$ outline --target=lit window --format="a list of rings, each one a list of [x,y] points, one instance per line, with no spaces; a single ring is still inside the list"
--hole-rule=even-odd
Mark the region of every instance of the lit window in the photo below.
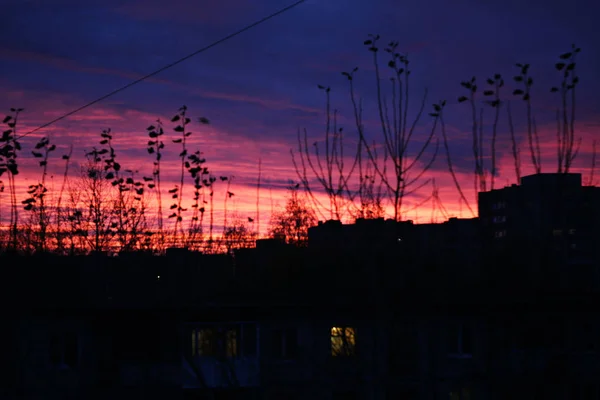
[[[239,356],[238,346],[240,337],[239,333],[240,327],[223,328],[207,327],[192,330],[191,338],[192,342],[191,351],[193,356],[208,357],[223,357],[234,358]],[[250,346],[244,346],[248,348],[248,353],[250,353]],[[256,339],[255,333],[253,338]],[[252,335],[248,335],[250,339]]]
[[[237,334],[236,330],[232,329],[230,329],[226,331],[225,340],[226,352],[226,356],[231,358],[236,357],[237,357],[238,353],[237,352]]]
[[[562,234],[562,230],[558,229],[554,229],[553,231],[553,235],[556,237],[561,236]]]
[[[356,345],[355,336],[355,329],[351,327],[331,327],[331,352],[332,356],[351,356],[355,355],[355,349]]]
[[[467,388],[462,388],[462,390],[458,390],[450,392],[449,394],[450,400],[470,400],[471,398],[471,394],[469,389]]]
[[[216,350],[216,330],[212,328],[204,328],[202,329],[197,329],[192,331],[192,356],[215,356]]]

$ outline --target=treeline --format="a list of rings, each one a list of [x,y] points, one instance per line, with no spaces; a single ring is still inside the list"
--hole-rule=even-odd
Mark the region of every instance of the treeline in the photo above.
[[[297,148],[290,151],[297,174],[314,208],[321,218],[342,219],[382,217],[386,215],[396,220],[404,219],[409,212],[429,203],[433,213],[438,212],[445,220],[451,216],[440,196],[432,168],[438,158],[442,159],[454,184],[460,205],[476,217],[476,201],[478,192],[497,188],[500,175],[498,142],[509,142],[513,171],[501,176],[519,184],[523,173],[522,158],[531,159],[532,173],[551,172],[543,169],[541,141],[533,105],[536,97],[532,90],[534,83],[529,63],[517,63],[510,79],[499,73],[493,73],[483,79],[472,77],[459,83],[464,93],[456,97],[455,103],[462,103],[469,109],[473,194],[472,198],[459,177],[450,146],[453,139],[446,130],[445,113],[449,103],[445,100],[434,103],[429,112],[427,89],[416,98],[410,89],[412,71],[407,55],[400,52],[398,42],[383,43],[379,35],[369,35],[364,45],[372,60],[374,103],[370,109],[376,111],[370,120],[377,121],[375,126],[367,126],[362,112],[370,107],[357,93],[358,67],[342,72],[343,79],[347,81],[351,128],[339,126],[340,111],[331,104],[331,87],[322,85],[317,86],[324,93],[326,106],[325,132],[319,141],[309,140],[307,130],[297,132]],[[541,90],[556,99],[556,166],[552,172],[570,173],[583,141],[576,133],[576,90],[579,84],[576,59],[581,49],[573,45],[570,50],[560,55],[553,66],[557,74],[557,85]],[[595,184],[596,141],[592,143],[591,169],[584,182],[589,185]],[[512,111],[517,108],[525,115],[523,134],[517,131]],[[417,192],[427,191],[430,186],[430,195],[413,204],[406,204],[406,199]],[[315,192],[325,192],[328,201],[321,201]],[[521,145],[522,138],[526,144],[524,150]]]
[[[13,108],[3,121],[6,126],[0,141],[0,251],[49,252],[64,254],[86,254],[90,252],[164,251],[168,247],[183,247],[206,252],[227,252],[237,248],[253,246],[258,235],[261,179],[261,162],[258,166],[256,214],[246,219],[228,218],[228,199],[235,195],[231,191],[232,176],[215,175],[200,149],[190,147],[191,123],[188,110],[184,105],[170,120],[170,135],[160,119],[147,128],[146,150],[152,161],[152,170],[142,174],[122,166],[110,128],[101,132],[97,145],[87,150],[80,170],[72,171],[72,149],[56,158],[56,145],[47,137],[40,138],[31,152],[39,167],[38,182],[29,186],[24,199],[18,191],[19,157],[22,152],[19,119],[23,110]],[[475,206],[456,173],[444,117],[447,101],[436,102],[429,113],[427,90],[414,101],[409,88],[411,70],[408,57],[399,51],[398,41],[382,45],[379,35],[371,35],[364,43],[374,67],[377,132],[370,132],[363,117],[364,101],[357,93],[358,67],[342,74],[347,83],[352,127],[346,130],[338,123],[339,111],[331,105],[331,87],[318,85],[326,97],[324,136],[310,145],[306,129],[297,133],[297,149],[290,152],[299,183],[290,183],[286,207],[272,213],[268,235],[299,245],[306,245],[308,229],[320,219],[353,220],[359,218],[390,217],[399,221],[409,212],[428,203],[446,219],[450,216],[441,198],[431,169],[438,158],[443,158],[462,204],[475,216]],[[515,128],[511,100],[525,111],[526,152],[535,173],[542,172],[542,158],[534,108],[530,65],[519,63],[512,79],[513,87],[507,90],[504,76],[496,72],[482,82],[475,77],[459,82],[465,92],[456,100],[469,106],[474,193],[496,188],[499,174],[497,143],[502,138],[510,139],[515,183],[523,175],[521,137]],[[548,89],[557,96],[556,123],[556,172],[569,173],[582,144],[575,130],[576,89],[580,81],[576,73],[576,57],[581,50],[573,45],[571,50],[560,55],[554,66],[559,78],[557,86]],[[166,143],[176,149],[178,169],[176,184],[164,188],[163,172]],[[63,163],[62,181],[58,189],[50,190],[47,183],[50,162]],[[223,229],[215,229],[215,188],[223,184]],[[432,194],[407,208],[406,199],[429,186]],[[594,184],[596,144],[594,140],[588,185]],[[210,121],[201,116],[194,121],[203,126]],[[500,129],[500,120],[506,120],[506,129]]]
[[[67,255],[86,254],[92,252],[107,252],[112,253],[136,251],[162,252],[169,247],[183,247],[208,253],[232,251],[237,248],[253,246],[258,234],[258,227],[253,224],[255,218],[248,217],[246,223],[234,214],[227,222],[227,200],[235,195],[231,190],[232,177],[215,175],[208,167],[200,149],[190,148],[191,122],[187,107],[183,106],[171,119],[172,135],[166,135],[163,122],[158,120],[146,129],[147,137],[146,150],[152,161],[152,170],[143,175],[123,165],[113,142],[113,132],[109,129],[101,131],[98,144],[85,152],[85,160],[79,171],[70,171],[72,148],[58,159],[53,157],[58,147],[47,137],[40,138],[31,152],[39,167],[37,183],[29,185],[24,200],[18,191],[19,161],[22,152],[19,119],[23,109],[11,109],[11,113],[2,120],[7,128],[0,139],[0,177],[4,179],[0,184],[0,210],[8,213],[8,221],[0,225],[0,251],[16,251],[24,253],[54,252]],[[285,209],[274,213],[269,234],[286,237],[289,242],[301,244],[306,243],[307,227],[316,223],[311,211],[306,208],[295,186],[290,186],[290,194]],[[164,157],[167,137],[179,154],[176,160],[180,167],[176,185],[165,188],[163,182]],[[225,189],[223,229],[217,235],[215,216],[215,185],[224,185]],[[50,162],[63,163],[62,181],[59,189],[52,192],[47,183]],[[208,124],[209,120],[203,117],[197,119],[201,126]],[[297,218],[302,218],[302,224],[296,224]]]

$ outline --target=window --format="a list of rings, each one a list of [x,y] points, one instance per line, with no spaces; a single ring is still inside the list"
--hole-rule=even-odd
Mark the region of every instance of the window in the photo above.
[[[233,326],[211,326],[191,329],[191,352],[192,356],[208,357],[219,357],[236,358],[242,356],[248,357],[256,355],[257,333],[255,324],[241,324]]]
[[[192,331],[192,356],[216,356],[216,330],[212,328],[205,328]]]
[[[493,219],[493,223],[499,224],[500,223],[505,223],[506,221],[506,216],[494,216]]]
[[[492,205],[492,209],[496,210],[501,209],[507,208],[506,207],[506,202],[504,201],[501,201],[497,202]]]
[[[466,388],[462,388],[462,389],[455,390],[450,392],[449,395],[450,400],[470,400],[471,398],[471,394],[470,389]]]
[[[289,360],[297,358],[298,346],[297,330],[294,328],[287,328],[285,329],[277,329],[273,331],[273,357],[277,359]]]
[[[451,322],[448,327],[447,338],[447,351],[449,356],[460,358],[470,358],[472,355],[472,333],[470,328],[464,322]]]
[[[355,335],[355,329],[352,327],[332,327],[330,339],[331,339],[331,356],[351,356],[355,355],[356,340]]]
[[[66,333],[62,334],[55,334],[50,337],[49,356],[50,362],[54,367],[63,368],[72,368],[77,365],[79,358],[79,345],[77,335],[73,333]]]
[[[496,239],[500,239],[505,237],[506,235],[506,231],[504,230],[499,230],[501,231],[496,231],[494,236],[495,236]]]

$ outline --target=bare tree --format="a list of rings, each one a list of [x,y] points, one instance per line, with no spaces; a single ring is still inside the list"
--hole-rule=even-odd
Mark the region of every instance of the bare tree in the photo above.
[[[157,214],[158,236],[159,239],[157,244],[158,250],[164,250],[165,233],[163,223],[163,210],[162,199],[161,176],[161,165],[163,150],[165,146],[162,140],[164,133],[162,121],[158,119],[155,125],[151,125],[147,128],[149,139],[147,146],[147,152],[154,155],[152,176],[143,178],[147,183],[148,189],[153,190],[157,201]]]
[[[468,102],[471,108],[472,132],[472,151],[475,165],[474,172],[474,179],[475,195],[480,191],[486,191],[486,172],[484,163],[483,140],[483,109],[480,110],[479,117],[475,97],[477,92],[478,86],[476,81],[476,77],[472,77],[470,80],[461,82],[461,86],[468,90],[468,96],[461,96],[458,98],[458,102]]]
[[[375,73],[376,94],[379,123],[383,136],[384,162],[377,159],[371,145],[367,140],[360,115],[362,109],[358,104],[353,83],[355,70],[347,75],[350,85],[350,94],[355,116],[359,138],[377,174],[386,188],[393,207],[394,220],[401,220],[402,199],[429,183],[430,179],[422,179],[425,174],[429,170],[436,158],[440,142],[436,140],[435,150],[429,160],[425,160],[425,156],[434,136],[437,119],[434,121],[434,125],[412,157],[409,151],[417,125],[421,119],[427,96],[427,91],[425,91],[416,115],[409,124],[408,111],[410,106],[409,85],[409,61],[407,56],[398,52],[398,42],[390,42],[385,51],[391,56],[387,64],[393,73],[390,79],[391,105],[383,93],[382,75],[378,56],[380,35],[369,35],[369,39],[364,42],[368,49],[373,55],[373,62]],[[387,166],[389,160],[393,174],[389,176]]]
[[[260,190],[261,186],[262,164],[262,160],[259,156],[258,165],[257,190],[256,201],[256,236],[260,238]]]
[[[32,212],[32,228],[36,231],[37,235],[35,247],[37,251],[42,252],[47,250],[47,233],[50,222],[50,218],[47,212],[46,197],[48,190],[45,183],[47,174],[48,164],[48,160],[50,153],[56,149],[55,145],[50,143],[48,137],[43,137],[35,146],[35,150],[31,152],[35,158],[41,158],[39,165],[42,169],[41,177],[38,183],[29,185],[27,192],[30,196],[21,203],[25,204],[24,210]]]
[[[288,186],[289,194],[284,210],[272,214],[271,226],[269,231],[271,237],[285,237],[286,242],[292,244],[299,246],[306,246],[308,242],[308,229],[317,224],[317,218],[314,212],[308,206],[305,199],[300,196],[298,191],[300,184]]]
[[[254,247],[255,242],[257,238],[257,232],[253,231],[237,214],[232,217],[233,221],[224,231],[222,236],[223,240],[223,244],[227,252],[230,253],[237,249]],[[248,223],[255,222],[250,218],[248,218]]]
[[[63,253],[64,247],[63,234],[64,230],[62,225],[66,220],[63,214],[62,203],[63,196],[68,183],[69,171],[69,167],[70,159],[72,155],[73,146],[71,145],[68,153],[63,155],[61,159],[65,160],[65,165],[64,169],[62,182],[57,201],[56,206],[55,212],[55,216],[56,248],[59,253]]]
[[[579,82],[579,78],[576,74],[576,64],[575,59],[580,50],[573,43],[571,51],[560,55],[560,61],[554,65],[556,70],[562,73],[562,77],[560,87],[553,87],[550,92],[557,92],[560,94],[561,104],[556,113],[557,123],[557,151],[558,173],[569,173],[573,161],[576,157],[580,147],[581,141],[581,137],[575,144],[575,125],[576,87]]]
[[[507,101],[507,114],[510,133],[511,145],[511,153],[513,160],[514,167],[516,180],[517,184],[521,184],[521,167],[520,148],[517,143],[511,110],[510,101]]]
[[[492,128],[491,157],[490,184],[490,189],[494,190],[495,178],[498,173],[497,167],[496,154],[497,133],[500,110],[502,103],[500,99],[500,90],[504,85],[504,81],[500,74],[495,74],[492,78],[488,78],[487,82],[492,88],[483,92],[484,96],[493,96],[493,100],[487,101],[487,104],[495,110]]]
[[[74,190],[81,194],[81,200],[76,203],[82,208],[74,207],[70,208],[70,219],[74,226],[76,231],[85,238],[89,249],[93,251],[100,252],[108,250],[111,241],[114,235],[112,218],[112,211],[113,201],[110,184],[106,178],[107,174],[102,165],[102,159],[98,151],[95,147],[92,151],[86,153],[87,163],[82,169],[80,177]]]
[[[434,112],[429,115],[439,120],[445,150],[448,169],[461,199],[464,203],[473,216],[475,216],[475,213],[469,204],[469,203],[456,176],[451,158],[451,154],[447,137],[443,115],[443,110],[446,104],[445,100],[439,103],[434,105]]]
[[[592,149],[591,166],[589,175],[587,183],[588,186],[592,186],[594,185],[594,181],[596,166],[597,147],[597,142],[595,139],[593,142]]]
[[[344,156],[344,139],[343,128],[337,126],[337,110],[331,111],[330,88],[319,85],[319,89],[324,90],[326,97],[326,121],[325,128],[324,149],[320,149],[317,140],[312,145],[315,154],[311,154],[306,128],[301,135],[300,129],[297,134],[298,146],[297,153],[299,157],[299,164],[292,149],[290,151],[297,176],[305,189],[318,212],[325,210],[329,215],[329,219],[341,220],[352,196],[348,187],[348,182],[354,173],[358,160],[358,153],[360,153],[360,142],[349,169],[345,163]],[[315,195],[310,183],[309,173],[317,180],[328,197],[329,205],[324,205]]]
[[[16,194],[16,189],[15,176],[19,174],[17,160],[18,152],[21,148],[17,135],[17,126],[19,115],[23,110],[22,108],[17,109],[11,108],[12,115],[7,115],[2,122],[7,125],[8,129],[4,131],[0,137],[0,176],[7,172],[8,178],[8,183],[10,203],[10,222],[9,227],[10,245],[13,250],[17,250],[18,226],[18,206]]]
[[[530,154],[535,173],[542,173],[540,145],[535,118],[532,111],[531,94],[531,88],[533,85],[533,80],[529,73],[530,64],[523,64],[517,63],[516,66],[520,71],[519,75],[514,76],[514,82],[522,84],[522,89],[515,89],[512,94],[516,96],[521,96],[522,100],[526,102],[527,122],[527,132]]]

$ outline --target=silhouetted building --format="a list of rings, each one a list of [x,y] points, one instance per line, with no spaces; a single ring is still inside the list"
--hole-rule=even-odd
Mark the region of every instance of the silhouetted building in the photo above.
[[[581,174],[542,173],[523,177],[520,185],[513,185],[500,189],[479,193],[479,217],[481,222],[484,250],[490,257],[490,263],[497,262],[496,268],[503,269],[503,264],[514,271],[510,273],[513,278],[519,275],[523,278],[543,284],[565,285],[567,280],[577,280],[583,286],[600,283],[598,275],[600,232],[600,188],[582,186]]]
[[[522,184],[480,194],[480,219],[451,219],[441,224],[414,225],[411,221],[359,220],[353,225],[331,220],[309,230],[309,247],[297,248],[275,239],[259,241],[255,249],[241,249],[230,255],[208,255],[180,249],[159,257],[141,253],[76,257],[0,255],[0,299],[3,315],[0,398],[15,399],[366,399],[593,399],[600,395],[597,377],[600,373],[600,286],[591,284],[583,290],[581,277],[598,267],[598,188],[582,187],[578,175],[543,174],[524,178]],[[552,282],[546,276],[562,278]]]

